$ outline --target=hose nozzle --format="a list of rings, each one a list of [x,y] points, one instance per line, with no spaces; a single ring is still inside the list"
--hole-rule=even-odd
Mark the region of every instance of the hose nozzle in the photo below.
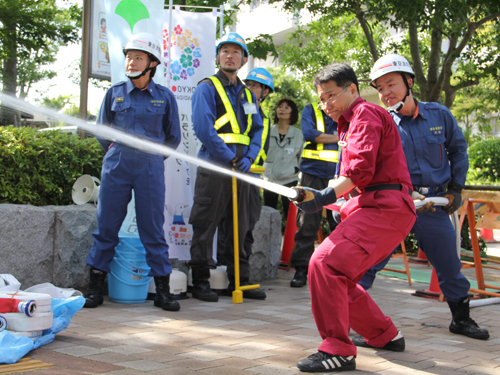
[[[18,311],[24,313],[26,316],[31,317],[35,315],[37,310],[37,303],[34,299],[29,301],[25,301],[19,302],[18,307],[17,306]]]
[[[306,196],[306,191],[300,188],[296,187],[294,187],[290,188],[296,192],[296,196],[294,197],[290,197],[289,199],[298,203],[299,203],[303,202]]]

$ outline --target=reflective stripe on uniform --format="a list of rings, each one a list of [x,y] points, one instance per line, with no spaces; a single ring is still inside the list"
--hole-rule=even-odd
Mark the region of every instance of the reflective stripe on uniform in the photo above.
[[[263,117],[263,122],[264,128],[262,136],[262,145],[260,151],[251,167],[253,168],[257,168],[262,167],[258,164],[260,160],[265,161],[267,157],[267,155],[264,149],[267,138],[267,136],[269,132],[269,123],[270,121],[268,117]],[[258,173],[262,173],[260,172],[255,172]]]
[[[213,83],[223,103],[226,113],[216,120],[214,126],[217,131],[229,122],[233,133],[217,133],[223,139],[225,143],[238,143],[246,145],[250,145],[250,139],[248,135],[252,125],[252,114],[248,115],[246,132],[242,134],[235,114],[232,106],[226,92],[223,87],[219,79],[214,76],[208,77]],[[252,104],[252,97],[251,93],[247,88],[245,90],[248,102]]]
[[[305,158],[320,160],[337,163],[338,152],[334,150],[324,150],[324,145],[320,143],[316,144],[309,142],[305,142],[302,157]],[[318,105],[313,105],[312,107],[314,111],[316,119],[316,126],[318,131],[325,133],[325,126],[323,117],[322,112],[318,107]],[[315,146],[316,149],[306,148],[306,147],[311,145],[313,147]]]
[[[338,151],[334,150],[320,150],[322,151],[315,150],[305,149],[304,148],[302,157],[305,158],[320,160],[332,162],[337,163]]]

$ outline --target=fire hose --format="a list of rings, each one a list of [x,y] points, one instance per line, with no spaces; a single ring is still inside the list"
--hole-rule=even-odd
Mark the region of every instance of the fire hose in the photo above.
[[[6,329],[7,325],[6,317],[5,319],[4,317],[0,315],[0,332],[4,331]]]
[[[8,313],[17,312],[24,313],[26,316],[31,317],[35,315],[37,310],[37,302],[34,300],[30,300],[26,301],[15,299],[15,293],[13,293],[11,298],[0,298],[0,313]],[[0,323],[0,329],[2,326],[0,321]]]

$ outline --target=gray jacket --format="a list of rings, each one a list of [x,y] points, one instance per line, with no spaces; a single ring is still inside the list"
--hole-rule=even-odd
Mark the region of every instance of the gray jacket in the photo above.
[[[269,148],[266,160],[264,164],[265,172],[263,172],[264,179],[273,182],[284,185],[298,180],[299,167],[302,155],[304,143],[302,131],[291,125],[282,143],[279,138],[278,125],[271,126],[270,135]]]

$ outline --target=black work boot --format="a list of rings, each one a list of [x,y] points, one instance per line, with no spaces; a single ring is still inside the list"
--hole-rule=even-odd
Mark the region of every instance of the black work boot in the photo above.
[[[296,267],[296,269],[294,277],[291,281],[290,284],[291,287],[303,287],[305,286],[307,282],[308,272],[308,268],[306,267]]]
[[[258,289],[253,289],[243,290],[242,292],[243,298],[259,300],[263,300],[267,298],[265,291],[261,289],[257,288]],[[225,295],[230,296],[232,296],[232,293],[235,289],[235,284],[232,282],[230,282],[227,289],[225,293]],[[240,285],[240,286],[251,285],[249,284],[251,283],[242,281]]]
[[[448,304],[452,313],[452,321],[449,327],[450,332],[457,334],[461,334],[471,338],[485,340],[489,338],[489,334],[488,330],[484,329],[480,329],[478,325],[474,320],[470,318],[469,297],[462,297],[458,302],[454,302],[448,301]]]
[[[173,300],[170,291],[169,283],[170,279],[170,275],[165,275],[167,276],[154,277],[156,288],[156,295],[154,301],[154,306],[160,307],[164,310],[169,311],[180,311],[180,305],[178,301]]]
[[[94,308],[103,303],[103,294],[102,289],[107,273],[92,267],[90,270],[90,278],[89,289],[88,293],[84,307],[89,308]]]
[[[217,293],[211,290],[209,281],[210,277],[210,269],[208,268],[192,267],[192,278],[193,286],[192,297],[203,301],[210,302],[218,302],[218,297]]]

